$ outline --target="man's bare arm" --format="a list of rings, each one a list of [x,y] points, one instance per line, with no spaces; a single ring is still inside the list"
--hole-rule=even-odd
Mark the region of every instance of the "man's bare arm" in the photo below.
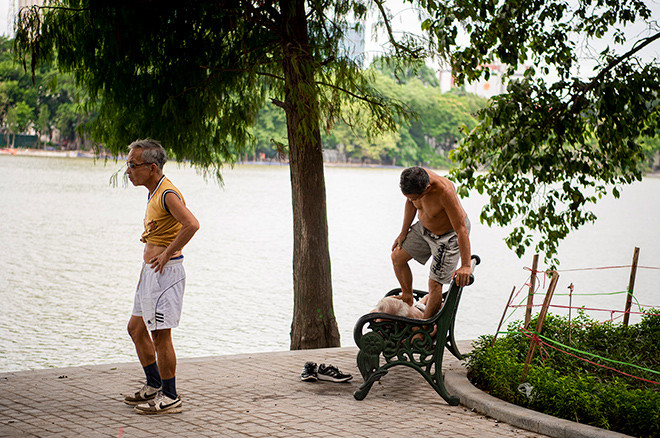
[[[406,199],[404,209],[404,215],[402,229],[400,234],[396,238],[392,247],[392,252],[398,247],[402,247],[403,242],[405,239],[415,217],[417,212],[416,208],[410,200]]]
[[[465,222],[465,212],[461,205],[455,190],[449,187],[442,190],[442,197],[446,212],[453,228],[457,235],[460,255],[461,259],[461,265],[454,273],[454,277],[456,284],[460,287],[467,285],[471,271],[471,248],[468,231]]]

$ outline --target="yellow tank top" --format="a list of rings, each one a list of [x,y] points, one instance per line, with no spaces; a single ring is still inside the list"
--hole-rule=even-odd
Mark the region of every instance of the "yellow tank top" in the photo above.
[[[170,192],[175,194],[185,204],[184,198],[177,188],[164,175],[153,194],[149,197],[144,220],[144,226],[145,230],[142,235],[140,240],[145,243],[149,243],[161,246],[168,246],[174,239],[182,227],[181,223],[176,220],[167,209],[165,202],[165,195]]]

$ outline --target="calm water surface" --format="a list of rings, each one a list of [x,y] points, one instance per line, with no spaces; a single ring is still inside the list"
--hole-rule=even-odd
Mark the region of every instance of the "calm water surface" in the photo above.
[[[147,195],[145,187],[111,187],[107,181],[120,164],[77,159],[0,156],[0,296],[2,308],[0,322],[0,371],[5,371],[138,360],[125,328],[132,306],[133,294],[141,266],[142,245],[139,240]],[[164,172],[182,191],[189,206],[201,223],[201,229],[184,250],[187,282],[181,327],[173,332],[179,358],[288,349],[292,307],[292,225],[289,172],[286,166],[240,166],[224,171],[225,187],[206,181],[192,169],[169,163]],[[357,318],[372,308],[384,293],[397,285],[389,260],[391,244],[400,231],[404,200],[397,187],[400,169],[326,168],[326,177],[334,301],[343,346],[353,346],[352,329]],[[650,178],[624,189],[620,200],[608,198],[595,208],[599,221],[573,234],[560,248],[561,269],[629,265],[635,245],[641,247],[640,265],[660,267],[660,235],[657,220],[660,209],[660,179]],[[471,218],[473,252],[482,256],[476,283],[464,292],[456,327],[459,339],[470,339],[495,331],[513,286],[521,287],[527,279],[532,254],[518,260],[502,243],[507,230],[480,225],[477,217],[486,198],[475,195],[462,202]],[[562,272],[557,292],[564,293],[571,282],[579,294],[621,291],[628,286],[629,269]],[[660,270],[640,269],[634,293],[642,304],[660,306]],[[623,309],[623,295],[574,297],[573,305],[602,308]],[[414,264],[415,287],[426,289],[427,268]],[[568,304],[568,297],[557,296],[556,304]],[[611,315],[595,312],[593,316],[605,320]]]

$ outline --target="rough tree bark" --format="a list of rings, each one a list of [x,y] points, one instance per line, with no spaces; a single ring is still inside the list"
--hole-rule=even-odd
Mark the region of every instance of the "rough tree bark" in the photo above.
[[[329,252],[325,185],[320,132],[320,120],[317,90],[314,80],[314,64],[310,52],[308,31],[303,0],[280,0],[282,27],[283,70],[285,81],[285,106],[287,125],[292,193],[294,236],[293,261],[294,285],[294,312],[291,333],[291,350],[340,346],[339,333],[333,309],[330,259]]]

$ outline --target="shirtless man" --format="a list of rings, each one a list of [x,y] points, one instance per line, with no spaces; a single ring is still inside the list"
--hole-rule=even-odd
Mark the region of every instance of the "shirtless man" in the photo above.
[[[423,264],[432,256],[429,277],[429,293],[424,314],[425,319],[429,318],[439,311],[442,305],[442,284],[449,284],[453,278],[459,287],[467,285],[471,272],[470,223],[465,212],[460,203],[453,183],[431,171],[420,167],[412,167],[404,170],[401,175],[400,187],[406,199],[402,231],[393,244],[391,256],[395,273],[402,290],[401,299],[409,305],[413,305],[413,295],[412,291],[413,279],[411,270],[408,263],[412,258]],[[419,221],[411,225],[417,214]],[[461,263],[457,271],[455,268],[459,259]]]
[[[171,329],[178,326],[182,308],[185,280],[182,250],[199,228],[199,222],[188,209],[180,192],[162,173],[167,154],[160,144],[152,140],[138,140],[130,144],[126,172],[133,185],[147,187],[149,194],[141,241],[145,243],[142,270],[136,292],[132,314],[128,324],[128,331],[135,345],[138,357],[146,375],[147,382],[136,394],[125,396],[124,402],[135,407],[135,412],[141,414],[156,414],[177,413],[182,411],[182,403],[177,394],[175,383],[176,357],[171,336]]]

